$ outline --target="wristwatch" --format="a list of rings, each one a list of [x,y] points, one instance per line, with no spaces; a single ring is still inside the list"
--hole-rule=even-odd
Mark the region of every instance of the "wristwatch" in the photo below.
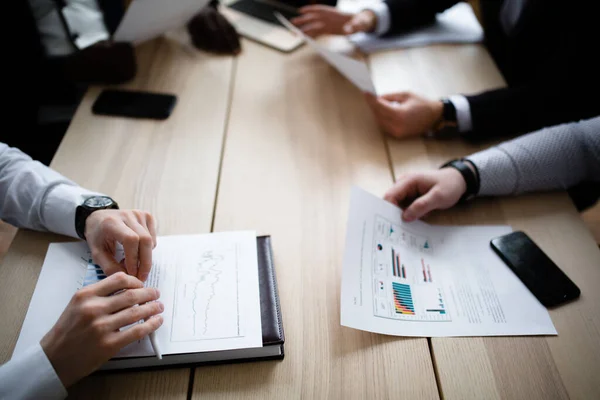
[[[464,159],[456,159],[448,162],[441,166],[440,169],[448,167],[454,168],[460,172],[466,183],[466,190],[464,194],[460,197],[459,203],[463,203],[468,200],[474,197],[478,194],[480,186],[479,172],[476,165],[470,162],[468,163],[473,166],[473,170],[468,164],[467,165],[468,161]]]
[[[431,136],[438,138],[450,138],[455,137],[459,134],[457,117],[457,113],[456,109],[454,105],[448,98],[443,98],[439,101],[441,101],[443,105],[443,109],[442,116],[437,122],[433,128],[431,132]]]
[[[75,227],[77,235],[82,239],[85,240],[85,228],[87,217],[97,210],[115,209],[119,209],[118,204],[111,198],[107,196],[90,196],[81,205],[76,208],[75,217]]]

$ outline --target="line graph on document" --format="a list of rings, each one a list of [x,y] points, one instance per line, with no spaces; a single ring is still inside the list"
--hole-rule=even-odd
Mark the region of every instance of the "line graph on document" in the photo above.
[[[175,286],[175,297],[171,336],[171,341],[188,341],[217,339],[241,336],[239,323],[237,246],[217,247],[194,253],[200,255],[191,260],[187,259],[181,262],[177,267],[177,276]]]

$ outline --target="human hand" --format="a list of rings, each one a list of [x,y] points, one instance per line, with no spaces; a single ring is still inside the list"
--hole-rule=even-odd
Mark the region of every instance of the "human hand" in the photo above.
[[[454,168],[449,167],[438,170],[419,173],[409,173],[401,176],[396,182],[393,187],[386,192],[384,199],[396,205],[400,205],[404,210],[402,216],[403,220],[407,222],[411,222],[424,216],[428,213],[436,209],[448,209],[455,205],[466,191],[466,183],[461,173]]]
[[[238,33],[228,20],[214,7],[208,6],[194,16],[187,26],[188,31],[195,47],[201,50],[219,54],[227,54],[236,55],[241,52],[241,44]]]
[[[371,94],[365,94],[367,102],[371,108],[381,129],[385,132],[397,138],[403,138],[420,135],[429,132],[442,117],[443,109],[443,103],[440,101],[432,101],[409,92],[400,92],[402,93],[390,94],[377,97]]]
[[[299,9],[301,15],[290,21],[309,37],[317,37],[325,34],[340,35],[346,35],[358,32],[369,32],[375,29],[377,22],[376,14],[369,10],[365,10],[355,14],[343,12],[334,7],[322,5],[309,5]]]
[[[156,301],[160,295],[159,290],[152,288],[143,288],[143,283],[136,278],[121,272],[108,277],[97,283],[85,287],[76,292],[55,325],[40,341],[41,346],[61,381],[66,388],[93,372],[125,346],[141,339],[158,329],[163,324],[163,318],[159,315],[164,309],[163,303]],[[120,329],[142,320],[146,321],[122,331]]]
[[[148,212],[136,210],[98,210],[89,215],[86,221],[85,236],[91,252],[94,263],[99,264],[107,276],[122,271],[139,278],[142,282],[146,280],[152,265],[152,250],[156,245],[156,231],[154,219]],[[126,258],[119,263],[115,258],[115,252],[117,242],[123,246]]]

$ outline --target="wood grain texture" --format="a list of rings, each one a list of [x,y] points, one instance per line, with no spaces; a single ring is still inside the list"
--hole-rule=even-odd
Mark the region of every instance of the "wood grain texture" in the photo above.
[[[198,233],[210,232],[211,227],[225,123],[230,95],[233,62],[231,58],[209,56],[165,38],[146,43],[138,49],[138,73],[134,81],[124,87],[134,89],[173,93],[178,96],[178,102],[171,117],[165,121],[139,120],[94,116],[90,107],[102,88],[94,87],[88,91],[52,163],[52,167],[83,186],[113,196],[123,208],[136,208],[148,210],[157,218],[159,235]],[[20,231],[0,268],[0,312],[7,323],[1,324],[0,357],[5,360],[9,358],[19,333],[49,243],[56,240],[56,236]],[[160,372],[142,372],[88,377],[71,390],[74,398],[186,398],[190,369],[177,369]]]
[[[0,220],[0,263],[3,258],[9,247],[16,233],[16,228],[11,225]]]
[[[284,361],[196,368],[193,398],[283,399],[404,398],[435,399],[438,393],[426,339],[405,339],[367,333],[340,326],[340,279],[350,188],[354,183],[381,195],[392,181],[383,141],[360,92],[306,47],[286,56],[245,40],[244,53],[239,57],[215,219],[215,231],[250,229],[272,236],[275,261],[286,339]]]
[[[447,224],[509,224],[516,230],[524,230],[582,289],[582,297],[578,301],[549,312],[559,333],[558,337],[448,338],[432,338],[433,356],[442,394],[445,399],[581,399],[600,398],[600,383],[594,373],[600,368],[600,313],[598,307],[600,296],[597,285],[600,280],[600,251],[567,196],[562,193],[532,195],[500,200],[484,199],[451,210],[433,214],[428,222]],[[455,93],[470,93],[502,86],[504,81],[484,48],[477,45],[462,46],[440,46],[389,52],[372,56],[370,61],[377,88],[383,93],[407,89],[434,98]],[[447,160],[466,155],[487,145],[471,145],[459,140],[445,141],[414,139],[403,141],[388,138],[395,176],[410,171],[437,168]]]
[[[582,216],[588,228],[592,233],[596,241],[596,243],[600,244],[600,204],[596,204],[595,206],[585,211]]]

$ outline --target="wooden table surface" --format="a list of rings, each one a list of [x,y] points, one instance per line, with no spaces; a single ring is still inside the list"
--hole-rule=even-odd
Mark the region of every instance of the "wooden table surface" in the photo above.
[[[468,206],[432,215],[431,222],[451,224],[507,224],[526,231],[582,289],[582,299],[550,312],[560,336],[548,337],[409,339],[378,335],[339,326],[341,268],[350,186],[357,185],[381,195],[401,172],[436,167],[446,160],[478,149],[461,141],[443,142],[418,139],[399,141],[381,135],[360,92],[307,48],[286,55],[244,40],[244,52],[236,58],[209,56],[163,38],[143,45],[137,50],[140,70],[136,79],[125,87],[176,93],[180,99],[171,118],[163,122],[141,121],[93,116],[89,110],[101,88],[90,88],[51,166],[83,186],[115,196],[121,206],[145,209],[156,215],[159,235],[250,229],[272,236],[286,340],[284,361],[89,376],[69,391],[74,398],[147,398],[166,399],[205,398],[308,398],[507,399],[600,398],[600,382],[594,374],[600,367],[600,291],[600,251],[564,192],[500,200],[481,199]],[[370,65],[378,91],[411,90],[432,97],[459,92],[465,93],[503,86],[503,80],[484,48],[478,45],[439,46],[383,53],[370,57]],[[49,243],[62,239],[55,235],[19,231],[0,268],[0,363],[10,359]]]

